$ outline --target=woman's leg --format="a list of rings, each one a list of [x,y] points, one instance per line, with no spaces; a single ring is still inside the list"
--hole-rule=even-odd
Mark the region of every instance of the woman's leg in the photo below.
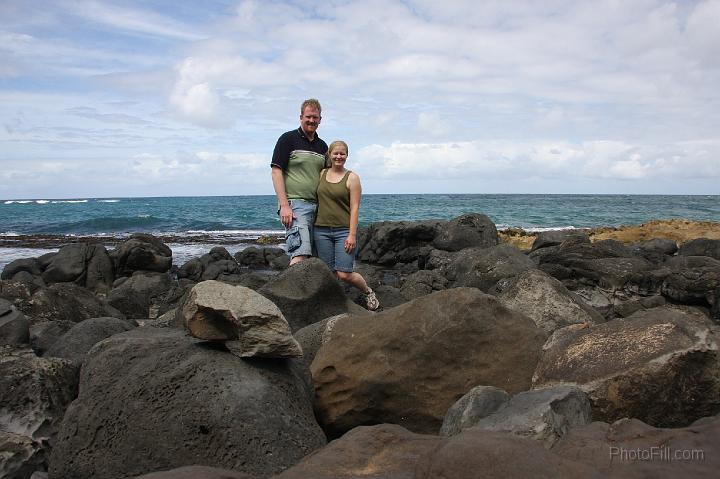
[[[331,271],[335,271],[335,249],[333,235],[329,227],[315,226],[313,230],[314,242],[314,246],[318,256],[322,260],[327,264]]]
[[[371,291],[363,277],[359,273],[355,272],[350,273],[341,271],[336,271],[337,277],[344,282],[349,284],[357,288],[362,292],[367,294]]]

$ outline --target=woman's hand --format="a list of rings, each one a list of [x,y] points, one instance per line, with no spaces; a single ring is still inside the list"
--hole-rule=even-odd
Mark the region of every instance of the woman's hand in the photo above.
[[[355,235],[348,235],[344,243],[344,248],[347,253],[351,253],[354,249],[356,245],[356,239]]]

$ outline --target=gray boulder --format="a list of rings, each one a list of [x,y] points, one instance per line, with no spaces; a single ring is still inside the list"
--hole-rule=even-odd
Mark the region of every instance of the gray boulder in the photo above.
[[[704,256],[692,256],[686,255],[673,258],[664,263],[671,273],[665,277],[661,287],[662,294],[673,301],[685,304],[693,304],[709,306],[714,305],[715,300],[714,295],[716,288],[720,287],[720,261]]]
[[[512,280],[504,288],[498,297],[507,307],[519,311],[532,319],[536,325],[549,334],[556,330],[571,324],[593,324],[604,322],[604,318],[575,294],[567,290],[561,282],[541,271],[536,269],[529,269]]]
[[[235,286],[216,281],[204,281],[192,287],[182,309],[185,325],[193,337],[213,341],[222,341],[231,352],[240,357],[249,357],[286,358],[303,356],[301,347],[293,337],[288,324],[278,307],[269,300],[251,289],[240,286]]]
[[[43,279],[47,284],[71,282],[96,291],[107,292],[110,288],[114,280],[113,264],[104,246],[97,244],[75,243],[61,247],[57,254],[53,255],[42,274]]]
[[[457,251],[471,247],[477,247],[486,248],[498,245],[498,238],[496,226],[488,216],[481,214],[465,214],[439,226],[432,243],[435,248],[447,251]]]
[[[533,390],[519,393],[501,406],[494,412],[478,419],[471,427],[493,431],[507,432],[542,442],[548,450],[573,427],[585,425],[591,422],[591,406],[588,397],[579,387],[560,385],[555,387]]]
[[[19,307],[23,313],[34,321],[56,321],[61,320],[77,322],[94,317],[102,317],[109,316],[123,318],[123,314],[87,289],[71,283],[57,283],[45,288],[40,288],[35,291],[29,301],[22,303]]]
[[[115,270],[117,276],[130,276],[136,271],[168,272],[172,264],[172,251],[159,239],[149,234],[133,234],[129,239],[118,245],[115,249],[110,252],[110,256],[114,262]]]
[[[442,424],[440,431],[440,436],[451,436],[459,433],[463,430],[473,426],[481,419],[493,413],[503,406],[509,400],[511,396],[501,389],[493,386],[476,386],[469,391],[448,409]]]
[[[65,320],[58,320],[56,321],[41,321],[33,322],[30,326],[30,344],[34,352],[41,356],[57,341],[77,323],[73,321]]]
[[[30,324],[26,317],[19,311],[7,300],[0,298],[0,346],[11,345],[19,345],[28,344],[30,334],[29,330]]]
[[[720,240],[716,239],[701,238],[697,238],[684,243],[679,248],[678,254],[684,256],[704,256],[711,257],[717,260],[720,260]]]
[[[565,242],[586,243],[590,242],[587,231],[583,230],[567,229],[563,230],[556,230],[542,231],[538,233],[530,251],[535,251],[539,249],[546,248],[552,246],[560,245]]]
[[[392,266],[398,263],[412,263],[432,249],[431,245],[437,233],[437,228],[444,222],[435,220],[412,222],[407,221],[393,222],[381,222],[373,223],[366,228],[360,228],[358,242],[360,248],[358,254],[358,259],[365,262],[387,266]]]
[[[338,281],[323,261],[317,258],[310,258],[288,268],[257,291],[277,305],[290,325],[293,332],[313,323],[328,317],[347,312],[351,307],[348,303],[352,304],[348,299]]]
[[[65,359],[70,361],[77,366],[81,365],[85,359],[89,350],[97,343],[113,335],[130,330],[135,327],[131,323],[125,320],[111,317],[103,317],[99,318],[91,318],[76,324],[53,344],[44,355],[44,357],[55,357]]]
[[[405,280],[400,288],[400,292],[405,299],[409,300],[429,294],[435,291],[439,291],[447,288],[448,280],[437,270],[420,270],[408,276]]]
[[[65,410],[76,395],[77,385],[75,369],[70,362],[60,359],[39,358],[29,349],[20,349],[5,347],[0,349],[0,459],[0,477],[19,478],[27,478],[36,470],[46,470],[47,460]]]
[[[303,379],[302,364],[293,360],[243,359],[228,353],[226,349],[185,335],[182,331],[166,328],[138,328],[104,340],[91,350],[81,372],[80,394],[67,411],[51,459],[49,472],[51,477],[96,478],[121,478],[192,465],[203,465],[226,468],[263,477],[282,471],[325,443],[325,438],[314,419],[309,386]]]
[[[672,256],[678,251],[678,247],[675,241],[665,238],[654,238],[649,240],[636,243],[632,246],[632,251],[636,254],[655,263],[659,263]]]
[[[24,258],[22,259],[18,259],[11,262],[6,265],[0,274],[0,279],[5,280],[13,280],[14,276],[19,273],[24,272],[28,273],[32,276],[40,276],[42,273],[42,267],[36,258]]]
[[[150,318],[150,309],[156,302],[160,303],[163,297],[173,286],[173,281],[167,273],[137,272],[132,276],[110,291],[107,296],[107,302],[112,306],[122,312],[128,318],[137,319]]]
[[[320,347],[331,339],[333,329],[338,322],[347,320],[351,315],[347,313],[336,315],[311,324],[297,331],[294,336],[302,348],[303,354],[302,360],[309,368],[316,354]],[[366,311],[365,315],[371,315]]]
[[[456,254],[453,260],[447,268],[446,275],[453,285],[458,286],[475,287],[485,292],[491,291],[495,284],[502,279],[515,276],[527,270],[535,268],[535,263],[515,247],[505,244],[489,248],[468,248]]]

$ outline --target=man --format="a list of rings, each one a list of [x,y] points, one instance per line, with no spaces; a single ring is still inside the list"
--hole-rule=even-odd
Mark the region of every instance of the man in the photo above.
[[[276,144],[271,162],[272,180],[278,203],[278,211],[280,219],[286,230],[286,242],[291,259],[290,265],[296,264],[312,255],[311,238],[317,203],[316,193],[320,172],[325,166],[325,155],[327,151],[327,144],[317,136],[317,129],[321,121],[321,105],[317,99],[308,99],[302,103],[300,111],[300,128],[289,131],[280,136]]]

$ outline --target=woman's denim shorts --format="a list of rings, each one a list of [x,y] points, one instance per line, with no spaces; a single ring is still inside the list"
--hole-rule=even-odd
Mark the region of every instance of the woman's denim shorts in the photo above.
[[[317,254],[328,266],[333,271],[337,271],[350,273],[354,271],[354,261],[358,247],[357,245],[351,253],[347,253],[344,248],[344,244],[349,234],[349,227],[329,227],[316,225],[314,228],[314,242]]]

